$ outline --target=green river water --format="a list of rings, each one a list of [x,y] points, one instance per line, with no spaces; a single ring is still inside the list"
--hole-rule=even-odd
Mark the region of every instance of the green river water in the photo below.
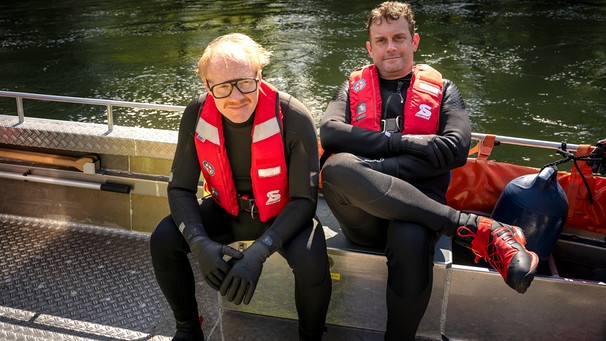
[[[185,105],[205,90],[194,72],[196,62],[207,43],[219,35],[231,32],[241,32],[249,35],[273,52],[272,61],[264,72],[265,79],[298,98],[307,105],[318,122],[335,89],[353,69],[371,62],[364,47],[366,39],[364,24],[368,13],[379,1],[274,0],[242,1],[139,1],[75,0],[59,1],[8,1],[0,3],[0,90],[178,105]],[[421,42],[415,61],[431,64],[457,84],[469,108],[474,132],[487,133],[578,144],[592,143],[606,136],[606,1],[410,1],[416,13]],[[26,101],[26,116],[100,123],[105,123],[104,108],[51,105],[41,102]],[[115,124],[177,130],[181,114],[125,110],[115,112]],[[553,151],[531,151],[519,147],[502,152],[501,158],[507,161],[538,166],[560,157]],[[14,100],[0,97],[0,114],[16,114]]]

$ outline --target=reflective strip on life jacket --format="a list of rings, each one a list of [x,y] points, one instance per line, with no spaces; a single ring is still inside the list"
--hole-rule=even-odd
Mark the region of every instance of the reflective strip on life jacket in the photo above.
[[[440,109],[443,93],[442,76],[438,71],[425,64],[419,64],[414,67],[410,85],[407,91],[406,98],[404,105],[403,127],[402,134],[435,134],[439,128],[439,121]],[[351,120],[351,124],[360,127],[375,131],[380,131],[381,127],[382,104],[380,92],[378,73],[375,65],[370,65],[353,71],[349,81],[349,89]]]
[[[264,222],[278,215],[289,200],[287,171],[282,132],[282,114],[279,104],[278,92],[268,83],[261,82],[258,102],[253,123],[251,151],[252,156],[251,165],[251,174],[254,201],[259,213],[259,219]],[[237,195],[232,172],[225,146],[221,114],[216,107],[213,96],[208,96],[200,111],[200,117],[196,128],[195,141],[196,148],[205,183],[205,188],[212,196],[216,203],[232,215],[238,215],[240,208],[238,204]]]

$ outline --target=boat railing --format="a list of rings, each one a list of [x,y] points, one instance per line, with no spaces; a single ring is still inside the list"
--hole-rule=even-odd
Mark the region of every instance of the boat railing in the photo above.
[[[0,91],[0,97],[11,97],[16,99],[17,112],[19,123],[23,123],[25,120],[25,112],[23,104],[23,99],[69,103],[106,106],[107,123],[109,132],[113,130],[113,107],[119,107],[134,108],[160,110],[182,112],[186,106],[169,105],[135,102],[113,100],[85,98],[53,95],[37,94],[20,92]]]
[[[565,146],[561,145],[564,143],[559,142],[547,141],[534,139],[522,138],[506,136],[499,135],[495,135],[495,143],[497,142],[514,145],[552,149],[556,149],[564,147],[568,151],[578,151],[579,145],[575,144],[565,143]],[[472,139],[477,140],[484,140],[488,134],[476,133],[472,133]]]
[[[23,123],[25,119],[25,115],[23,103],[23,99],[81,104],[98,105],[106,106],[107,123],[109,131],[113,131],[113,107],[119,107],[136,108],[182,112],[186,106],[169,105],[135,102],[101,99],[96,99],[75,97],[51,95],[18,92],[6,91],[0,91],[0,97],[11,97],[16,99],[17,111],[19,123]],[[495,142],[515,145],[553,149],[557,149],[562,147],[562,143],[541,140],[495,135]],[[472,133],[472,139],[477,140],[484,140],[488,134]],[[566,149],[569,151],[576,151],[579,145],[566,143]]]

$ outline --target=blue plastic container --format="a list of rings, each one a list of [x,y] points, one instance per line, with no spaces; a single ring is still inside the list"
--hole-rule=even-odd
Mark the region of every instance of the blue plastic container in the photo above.
[[[565,193],[557,180],[557,170],[550,166],[544,168],[537,174],[524,175],[514,179],[507,185],[501,194],[493,210],[491,217],[495,220],[508,224],[518,226],[523,229],[527,240],[526,249],[536,252],[542,262],[547,259],[559,237],[564,225],[568,210],[568,201]]]

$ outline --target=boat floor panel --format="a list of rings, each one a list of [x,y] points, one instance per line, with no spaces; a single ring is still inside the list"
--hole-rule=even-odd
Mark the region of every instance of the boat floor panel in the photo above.
[[[169,340],[174,333],[172,314],[155,280],[152,268],[148,242],[149,234],[62,222],[4,215],[0,214],[0,340]],[[220,295],[204,283],[196,267],[194,267],[200,313],[204,318],[203,327],[207,340],[296,340],[297,321],[290,319],[276,318],[221,309]],[[383,340],[382,332],[328,325],[324,340]]]

